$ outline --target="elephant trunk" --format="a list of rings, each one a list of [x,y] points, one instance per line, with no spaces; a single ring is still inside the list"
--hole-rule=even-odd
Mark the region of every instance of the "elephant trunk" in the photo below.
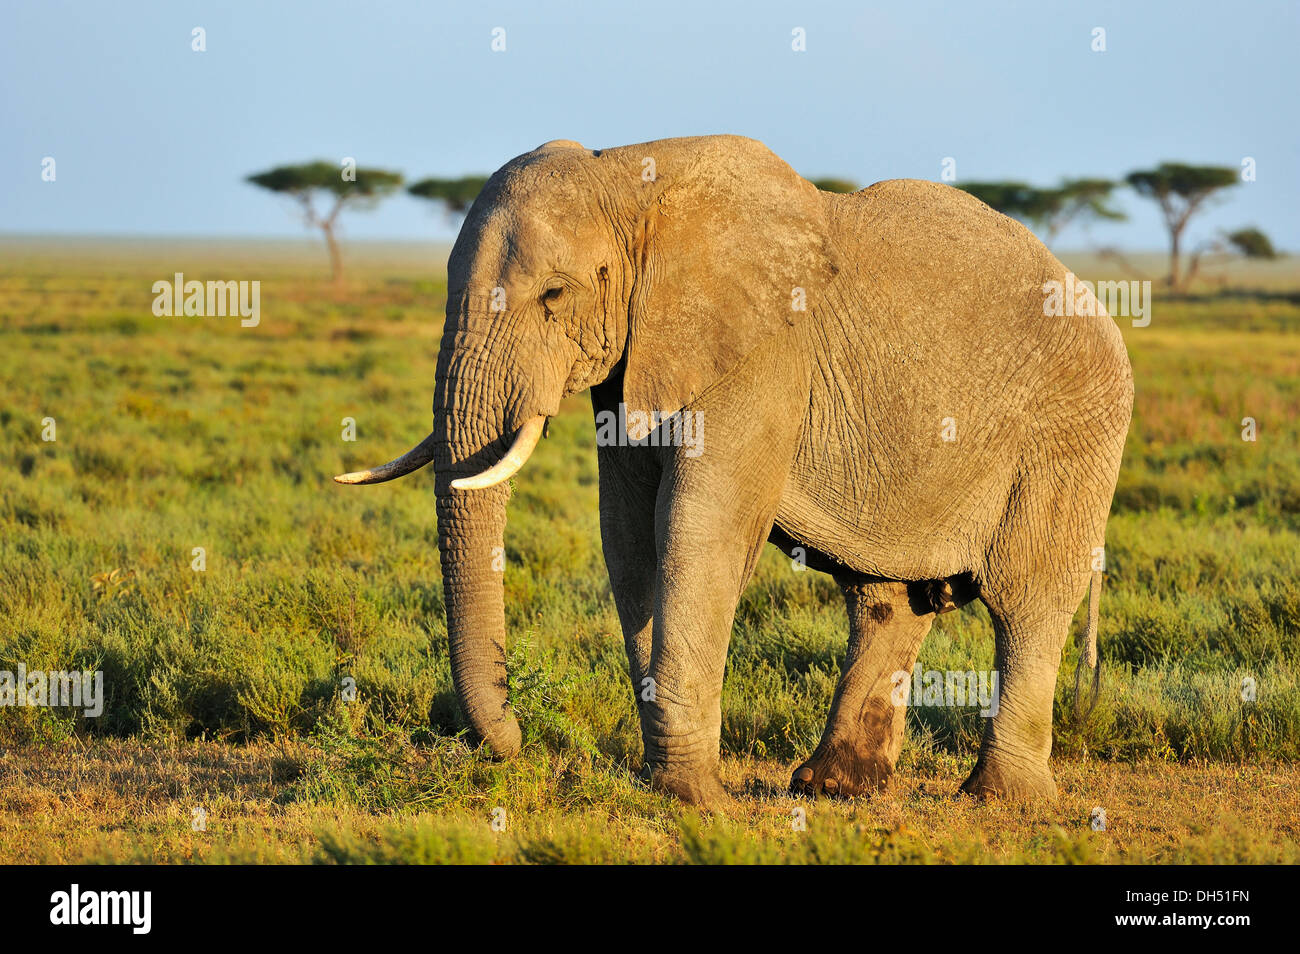
[[[531,451],[525,424],[528,418],[511,399],[518,386],[503,366],[510,348],[495,352],[465,345],[486,338],[472,323],[453,321],[450,313],[439,361],[435,395],[433,439],[438,532],[452,675],[461,710],[477,740],[488,744],[496,757],[510,757],[521,749],[521,730],[508,702],[505,651],[504,570],[504,532],[510,487],[507,481],[491,483],[475,480],[518,451]],[[514,446],[505,450],[516,430]]]
[[[462,711],[478,741],[487,742],[496,756],[511,757],[521,748],[521,731],[507,700],[503,582],[503,540],[508,486],[500,485],[483,490],[440,492],[437,502],[438,534],[453,682]]]

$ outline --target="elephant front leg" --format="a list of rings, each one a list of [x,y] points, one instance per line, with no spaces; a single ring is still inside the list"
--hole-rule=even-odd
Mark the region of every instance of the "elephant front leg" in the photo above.
[[[671,793],[686,802],[711,808],[727,800],[719,776],[721,729],[721,695],[727,650],[746,554],[734,552],[680,553],[680,547],[672,547],[675,552],[665,558],[659,577],[649,679],[639,697],[646,745],[643,773],[654,789]]]
[[[727,650],[739,595],[752,573],[771,524],[777,500],[733,510],[719,510],[717,492],[681,494],[668,484],[660,498],[661,554],[657,577],[650,682],[640,701],[646,739],[644,771],[654,789],[670,793],[691,804],[714,807],[726,801],[719,774],[722,717],[721,696]]]
[[[726,656],[739,595],[751,576],[771,530],[798,443],[807,401],[807,368],[797,363],[797,351],[775,337],[769,346],[757,348],[745,360],[745,369],[711,391],[706,399],[682,413],[692,415],[694,442],[660,450],[665,462],[656,497],[655,530],[657,557],[649,683],[640,701],[646,743],[644,769],[653,788],[673,794],[692,804],[711,806],[727,801],[719,776],[722,721],[721,698]]]
[[[888,783],[901,749],[905,730],[906,698],[899,698],[900,672],[909,683],[911,671],[935,614],[909,600],[906,583],[872,583],[868,584],[842,584],[849,618],[849,642],[842,672],[822,739],[811,757],[794,771],[790,787],[794,794],[852,796],[878,791]]]

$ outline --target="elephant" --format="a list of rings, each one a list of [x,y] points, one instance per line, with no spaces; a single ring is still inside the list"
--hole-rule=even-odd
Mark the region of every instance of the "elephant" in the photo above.
[[[446,314],[433,385],[433,429],[415,448],[388,464],[334,478],[346,484],[382,483],[432,463],[454,692],[474,738],[504,759],[521,749],[521,730],[508,704],[502,575],[492,561],[502,544],[510,479],[524,465],[565,397],[589,389],[596,424],[600,533],[645,748],[641,775],[653,789],[706,808],[730,800],[720,778],[721,694],[734,613],[766,541],[831,575],[843,592],[848,621],[847,650],[821,741],[791,777],[790,790],[801,795],[868,796],[887,784],[901,750],[907,705],[895,699],[895,673],[910,673],[935,615],[979,599],[991,618],[1000,704],[984,725],[978,758],[961,791],[983,798],[1050,800],[1057,792],[1049,765],[1055,684],[1072,618],[1086,591],[1091,594],[1082,652],[1095,672],[1100,554],[1133,404],[1133,375],[1119,328],[1098,302],[1060,318],[1046,314],[1045,289],[1068,271],[1028,229],[954,187],[922,180],[885,180],[852,194],[823,193],[756,139],[710,134],[592,151],[569,139],[551,141],[506,163],[473,202],[449,256]],[[690,420],[701,440],[677,440]]]

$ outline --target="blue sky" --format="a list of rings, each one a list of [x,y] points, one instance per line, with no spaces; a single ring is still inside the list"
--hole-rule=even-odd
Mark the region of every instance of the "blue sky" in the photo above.
[[[1257,161],[1257,181],[1240,185],[1192,227],[1193,239],[1227,226],[1258,225],[1282,247],[1300,250],[1300,130],[1296,107],[1300,5],[1293,2],[904,2],[587,3],[254,2],[35,2],[4,0],[0,26],[0,231],[19,232],[276,237],[306,234],[281,201],[242,182],[243,176],[283,162],[349,156],[414,177],[486,171],[550,138],[572,138],[594,149],[676,135],[728,132],[760,138],[806,176],[838,175],[866,183],[893,177],[939,178],[942,159],[954,157],[958,179],[1017,178],[1048,185],[1063,176],[1113,176],[1166,159],[1235,166],[1248,155]],[[343,220],[346,237],[447,239],[450,227],[428,205],[401,195]],[[1126,191],[1121,200],[1132,221],[1092,227],[1092,240],[1138,249],[1164,248],[1164,232],[1154,208]],[[1062,248],[1086,246],[1090,237],[1075,230],[1060,237]],[[206,29],[207,52],[191,51],[191,29]],[[1092,29],[1106,28],[1106,53],[1091,51]],[[491,51],[491,30],[506,28],[506,52]],[[56,158],[57,181],[41,181],[41,161]],[[807,52],[790,50],[794,27],[806,30]]]

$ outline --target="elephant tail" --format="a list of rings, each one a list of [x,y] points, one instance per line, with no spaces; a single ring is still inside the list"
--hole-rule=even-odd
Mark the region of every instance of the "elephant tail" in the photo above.
[[[1089,587],[1088,612],[1086,627],[1079,635],[1080,655],[1075,676],[1074,711],[1077,722],[1089,717],[1096,705],[1100,694],[1101,678],[1101,667],[1097,646],[1100,594],[1102,582],[1102,571],[1094,570]],[[1088,703],[1085,709],[1082,703],[1083,689],[1083,674],[1086,667],[1093,672],[1093,683]]]

